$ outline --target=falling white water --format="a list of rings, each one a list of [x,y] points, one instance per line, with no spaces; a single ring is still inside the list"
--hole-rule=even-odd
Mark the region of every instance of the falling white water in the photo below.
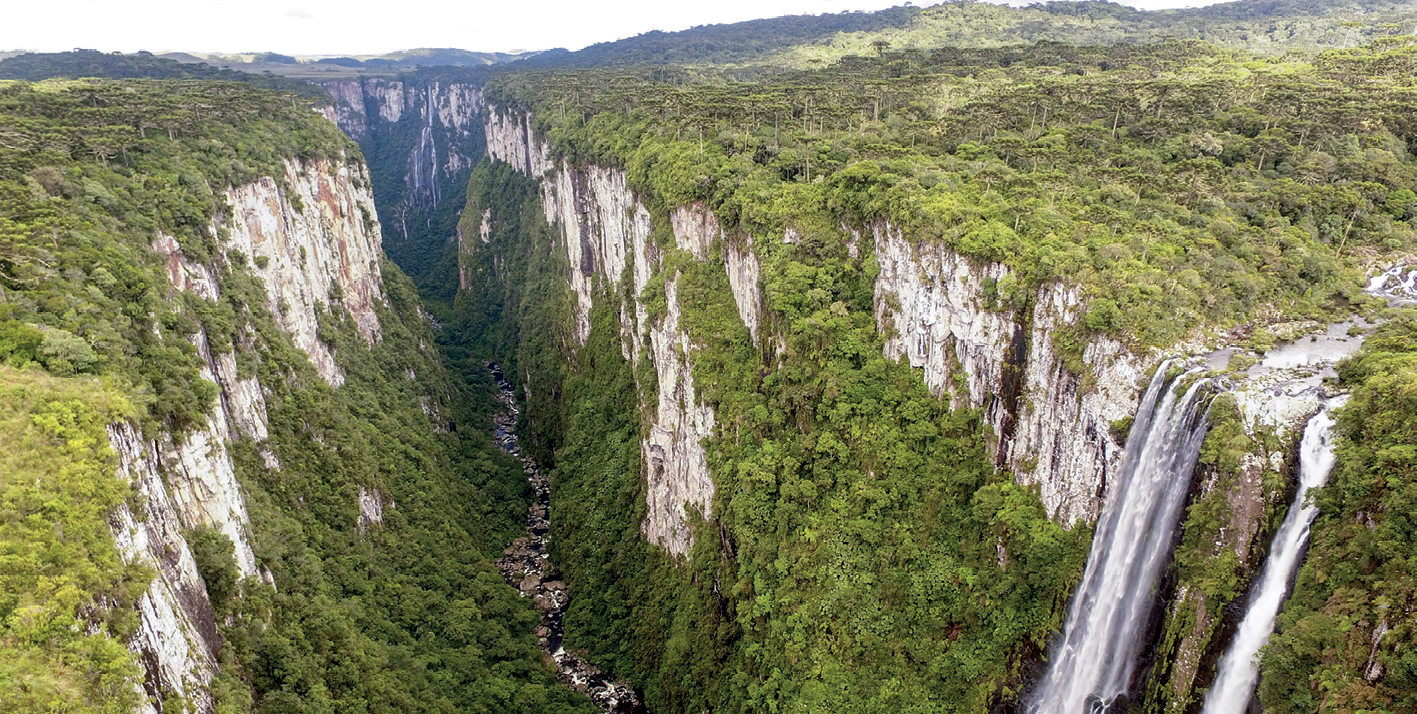
[[[1248,610],[1229,649],[1221,660],[1217,677],[1206,698],[1202,714],[1240,714],[1246,711],[1256,687],[1258,676],[1257,654],[1272,632],[1289,583],[1296,568],[1318,509],[1307,497],[1307,492],[1324,484],[1336,460],[1329,435],[1333,422],[1326,407],[1308,422],[1301,441],[1299,486],[1289,511],[1273,540],[1270,554],[1257,588],[1252,592]]]
[[[1139,407],[1124,452],[1116,484],[1108,495],[1082,581],[1072,601],[1061,643],[1056,644],[1049,668],[1028,709],[1035,714],[1080,714],[1103,711],[1128,690],[1151,611],[1160,572],[1170,558],[1174,535],[1207,426],[1199,398],[1206,381],[1200,380],[1179,397],[1165,375],[1171,365],[1165,362],[1157,371]]]

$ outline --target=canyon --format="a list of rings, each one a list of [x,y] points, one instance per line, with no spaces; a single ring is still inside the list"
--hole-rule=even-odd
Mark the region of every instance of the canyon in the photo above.
[[[232,603],[307,602],[309,583],[325,577],[289,538],[331,543],[342,607],[403,589],[409,599],[359,626],[400,628],[393,660],[430,643],[496,650],[489,628],[527,650],[489,668],[530,686],[518,695],[608,711],[711,710],[721,696],[748,708],[784,704],[899,706],[899,692],[936,692],[974,709],[1069,713],[1137,704],[1176,713],[1252,695],[1260,671],[1251,665],[1296,579],[1315,512],[1305,493],[1328,478],[1336,447],[1312,434],[1345,399],[1338,372],[1386,319],[1373,298],[1401,307],[1417,299],[1417,269],[1364,247],[1367,288],[1342,294],[1355,316],[1267,304],[1225,331],[1200,318],[1181,336],[1150,344],[1118,328],[1099,285],[953,245],[911,221],[829,205],[821,215],[728,202],[689,172],[668,188],[637,156],[617,162],[577,144],[564,114],[552,123],[469,74],[420,73],[322,82],[335,103],[316,110],[363,150],[279,159],[265,175],[216,190],[207,251],[182,232],[157,230],[145,250],[165,276],[160,295],[193,325],[156,335],[191,350],[214,405],[186,429],[122,420],[105,427],[116,473],[135,493],[109,517],[118,552],[155,574],[135,603],[137,625],[127,643],[141,666],[145,712],[223,711],[232,688],[311,697],[272,673],[286,643],[249,640],[272,625]],[[471,502],[465,523],[490,523],[465,545],[467,561],[416,586],[396,573],[379,584],[360,559],[407,551],[389,537],[432,492]],[[386,412],[438,445],[383,449],[325,440],[340,425],[389,430]],[[239,593],[214,595],[210,542],[227,543]],[[869,668],[936,647],[940,657],[908,661],[908,688]],[[1384,677],[1377,653],[1389,624],[1362,621],[1373,637],[1365,681]],[[1015,615],[1023,582],[1041,604],[1010,622],[988,619]],[[388,450],[415,464],[399,483],[389,475]],[[225,326],[223,305],[264,317]],[[446,653],[431,667],[442,674],[464,664]],[[1132,249],[1116,242],[1097,252],[1127,260]],[[859,674],[870,686],[835,685]]]

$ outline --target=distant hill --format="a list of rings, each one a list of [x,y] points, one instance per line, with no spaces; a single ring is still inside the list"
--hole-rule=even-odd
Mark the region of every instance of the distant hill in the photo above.
[[[425,66],[484,66],[504,63],[535,56],[537,52],[508,53],[494,52],[476,52],[453,48],[417,48],[382,55],[378,59],[391,61],[402,67]]]
[[[347,77],[365,73],[386,74],[431,67],[489,67],[535,56],[537,52],[504,53],[500,52],[477,52],[454,48],[415,48],[379,55],[359,55],[332,57],[291,56],[270,52],[234,54],[210,54],[205,57],[185,52],[166,53],[158,56],[186,63],[205,63],[251,73],[268,73],[313,81],[320,81],[343,76]]]
[[[272,74],[255,74],[213,67],[204,63],[186,63],[144,52],[131,55],[109,54],[91,50],[58,53],[27,53],[0,60],[0,79],[14,79],[36,81],[60,77],[78,78],[83,77],[118,79],[138,78],[159,79],[200,79],[241,82],[268,89],[293,92],[313,98],[329,100],[323,88],[309,83]]]
[[[836,14],[786,16],[728,24],[701,26],[678,32],[653,31],[619,41],[595,44],[574,52],[563,49],[551,50],[519,62],[519,66],[546,67],[568,66],[585,67],[615,65],[746,62],[766,58],[789,46],[817,42],[841,33],[871,33],[909,26],[922,10],[910,7],[898,7],[871,13],[847,12]]]
[[[160,58],[169,59],[184,63],[207,63],[207,60],[185,52],[172,52],[155,55]]]
[[[876,54],[885,50],[992,47],[1048,41],[1085,46],[1195,39],[1223,47],[1263,54],[1281,54],[1291,51],[1313,52],[1360,45],[1382,36],[1411,33],[1417,25],[1417,0],[1243,0],[1198,8],[1146,12],[1112,2],[1054,2],[1017,8],[983,2],[952,2],[925,8],[899,7],[877,12],[795,16],[697,27],[679,32],[651,32],[618,41],[593,45],[578,51],[552,50],[515,64],[520,67],[591,67],[668,64],[750,64],[802,68],[832,63],[846,56]]]

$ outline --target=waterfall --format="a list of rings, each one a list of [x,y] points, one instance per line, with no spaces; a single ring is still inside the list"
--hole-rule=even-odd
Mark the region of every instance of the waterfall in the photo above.
[[[1249,607],[1230,647],[1221,661],[1216,679],[1206,698],[1202,714],[1240,714],[1246,711],[1256,687],[1258,676],[1257,654],[1272,632],[1290,581],[1300,562],[1300,557],[1318,509],[1306,496],[1308,491],[1325,483],[1336,459],[1329,436],[1333,421],[1326,407],[1308,422],[1301,440],[1299,486],[1287,515],[1274,538],[1269,557],[1257,586],[1252,592]]]
[[[1116,484],[1107,498],[1082,580],[1072,600],[1062,639],[1055,645],[1048,672],[1037,689],[1028,711],[1034,714],[1078,714],[1103,712],[1128,690],[1156,595],[1155,590],[1161,570],[1171,557],[1174,536],[1207,425],[1201,395],[1208,382],[1200,379],[1180,397],[1166,376],[1173,363],[1161,364],[1141,403],[1125,447]]]
[[[437,182],[438,163],[436,146],[433,134],[433,124],[437,110],[434,101],[434,91],[437,85],[432,85],[426,90],[423,114],[423,122],[418,143],[411,155],[412,166],[409,177],[413,190],[411,201],[417,202],[425,198],[429,209],[435,208],[441,198]]]

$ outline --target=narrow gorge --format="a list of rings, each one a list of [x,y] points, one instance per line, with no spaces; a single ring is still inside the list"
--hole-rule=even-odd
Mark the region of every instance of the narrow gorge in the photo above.
[[[550,484],[546,475],[531,458],[521,453],[515,429],[518,411],[514,390],[494,362],[487,365],[498,387],[498,397],[506,409],[494,417],[498,446],[521,461],[535,494],[527,516],[527,535],[515,539],[495,562],[504,578],[524,596],[534,600],[536,610],[542,614],[541,624],[535,631],[540,648],[556,663],[560,682],[590,697],[605,712],[631,714],[644,711],[630,685],[613,679],[565,648],[563,619],[568,600],[565,583],[557,579],[559,573],[549,559],[546,545],[550,528]]]

